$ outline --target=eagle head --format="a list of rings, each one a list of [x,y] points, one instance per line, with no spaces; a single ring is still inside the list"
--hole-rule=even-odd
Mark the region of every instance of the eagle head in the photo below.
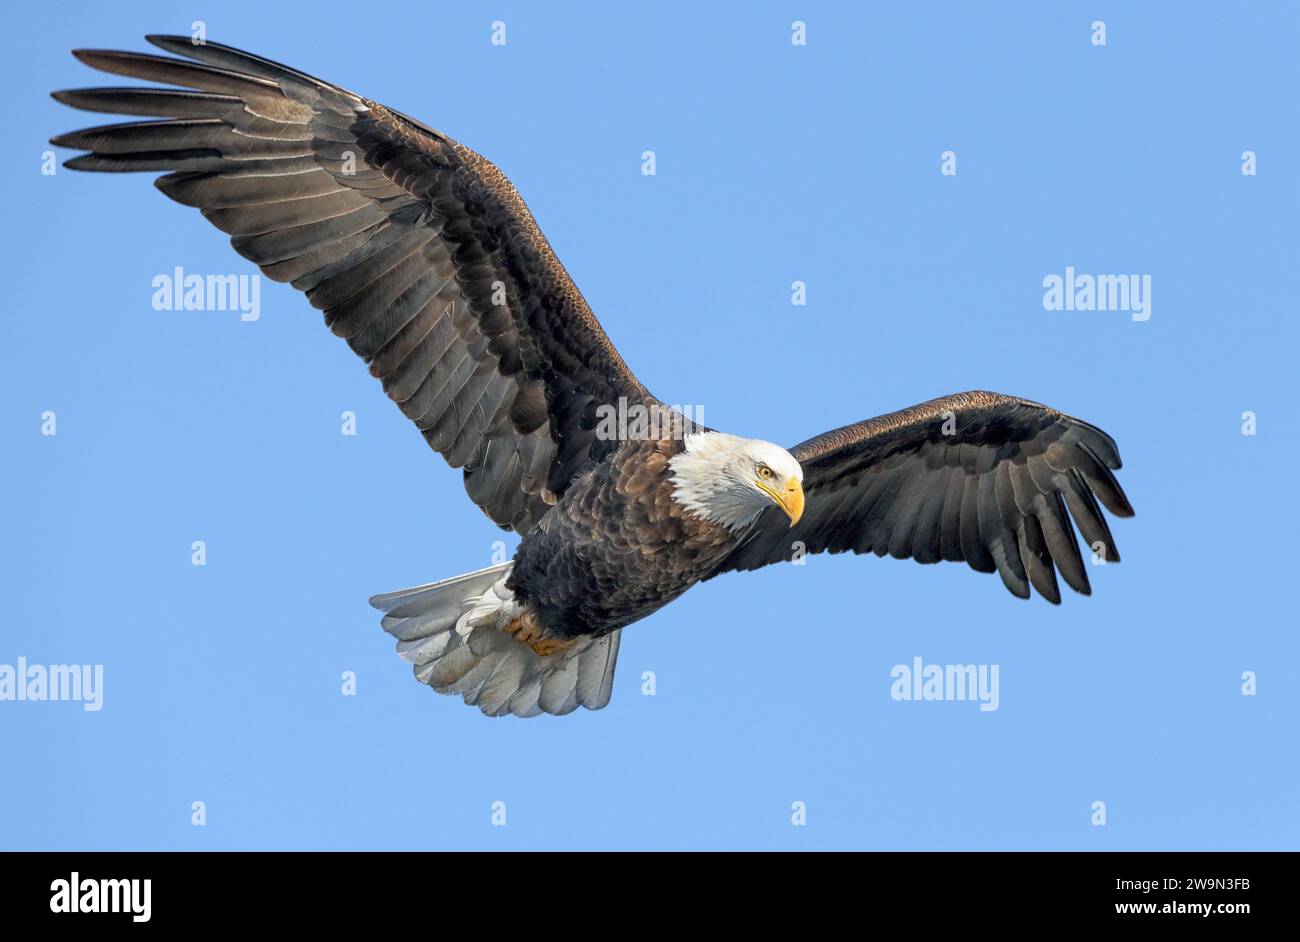
[[[802,487],[803,471],[797,460],[786,450],[769,442],[709,431],[687,435],[684,450],[669,461],[673,482],[673,497],[688,510],[706,520],[736,530],[751,522],[767,505],[776,504],[788,517],[792,527],[803,513],[805,499]]]

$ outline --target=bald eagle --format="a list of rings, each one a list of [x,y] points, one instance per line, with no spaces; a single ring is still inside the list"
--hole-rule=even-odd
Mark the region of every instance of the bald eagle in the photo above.
[[[510,182],[489,161],[439,131],[345,89],[247,52],[187,37],[151,36],[147,40],[173,56],[82,50],[73,54],[92,68],[175,87],[96,88],[55,92],[52,97],[74,108],[150,118],[58,135],[51,143],[84,151],[65,165],[81,171],[164,171],[154,184],[171,199],[197,209],[268,277],[302,290],[436,451],[462,472],[468,496],[497,524],[523,537],[510,563],[371,599],[419,681],[494,715],[532,716],[602,708],[609,701],[621,630],[718,574],[755,569],[806,553],[871,552],[924,563],[963,561],[978,572],[997,573],[1013,595],[1060,601],[1056,570],[1077,593],[1091,592],[1071,517],[1094,554],[1120,559],[1099,502],[1118,517],[1133,513],[1111,470],[1121,466],[1114,440],[1098,428],[1033,401],[987,392],[963,392],[825,433],[789,449],[695,425],[674,409],[647,434],[601,434],[603,409],[663,407],[626,367]]]

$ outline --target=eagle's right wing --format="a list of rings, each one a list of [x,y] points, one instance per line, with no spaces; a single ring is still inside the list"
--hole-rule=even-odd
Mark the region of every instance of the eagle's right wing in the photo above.
[[[1088,595],[1091,587],[1070,520],[1072,516],[1091,551],[1108,563],[1120,558],[1098,500],[1117,517],[1134,513],[1112,472],[1122,464],[1114,441],[1099,428],[1043,405],[1007,395],[978,391],[952,395],[825,433],[790,449],[803,468],[806,509],[798,525],[787,529],[777,507],[764,510],[717,572],[752,569],[791,558],[795,551],[875,553],[922,562],[963,561],[978,572],[998,572],[1010,592],[1028,599],[1031,586],[1052,603],[1060,603],[1056,568],[1074,590]]]

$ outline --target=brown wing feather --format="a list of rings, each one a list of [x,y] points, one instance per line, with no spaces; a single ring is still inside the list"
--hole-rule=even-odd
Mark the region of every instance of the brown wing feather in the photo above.
[[[110,51],[77,51],[77,58],[97,69],[189,89],[129,88],[56,91],[55,99],[84,110],[167,118],[98,127],[54,138],[52,144],[90,151],[67,162],[70,168],[95,171],[168,171],[155,184],[172,199],[197,208],[270,278],[294,284],[324,313],[326,324],[365,360],[388,394],[453,466],[463,466],[467,493],[497,523],[525,533],[547,509],[543,489],[559,495],[586,462],[603,458],[617,443],[596,440],[597,406],[655,401],[626,366],[542,234],[517,191],[492,163],[441,133],[355,94],[269,60],[214,43],[194,45],[188,37],[150,36],[151,43],[186,59]]]
[[[791,559],[797,546],[810,553],[851,551],[914,559],[923,563],[964,560],[977,571],[998,572],[1010,592],[1028,598],[1031,586],[1051,602],[1060,602],[1056,571],[1075,590],[1088,595],[1090,586],[1070,515],[1090,547],[1099,547],[1109,563],[1120,558],[1097,500],[1118,517],[1134,513],[1111,470],[1122,466],[1114,441],[1100,429],[1040,404],[989,392],[968,392],[945,397],[819,435],[790,450],[803,467],[806,508],[801,523],[790,529],[781,526],[776,508],[763,513],[717,572],[748,570]]]

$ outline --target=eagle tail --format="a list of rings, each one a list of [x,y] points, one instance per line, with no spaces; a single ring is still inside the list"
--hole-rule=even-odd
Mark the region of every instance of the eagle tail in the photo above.
[[[525,612],[506,585],[512,563],[507,563],[431,584],[376,596],[369,603],[385,613],[381,625],[396,638],[398,655],[413,664],[416,678],[440,693],[460,695],[487,715],[535,716],[544,713],[564,715],[582,706],[595,711],[610,702],[620,631],[598,637],[584,636],[551,654],[542,655],[504,630]]]

